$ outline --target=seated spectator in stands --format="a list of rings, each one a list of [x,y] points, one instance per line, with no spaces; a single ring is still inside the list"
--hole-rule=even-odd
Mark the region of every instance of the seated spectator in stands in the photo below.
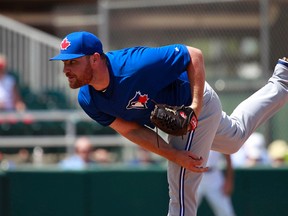
[[[6,170],[15,168],[15,163],[9,159],[7,159],[2,151],[0,151],[0,170]]]
[[[91,141],[89,138],[85,137],[81,137],[77,139],[76,138],[74,149],[75,147],[75,153],[61,161],[59,165],[60,165],[61,168],[70,169],[80,169],[85,168],[89,165],[91,165],[95,163],[96,162],[91,159],[93,150]]]
[[[31,156],[29,151],[27,150],[29,149],[24,148],[20,148],[18,151],[17,155],[16,156],[15,163],[18,165],[27,164],[31,164],[32,162]]]
[[[24,102],[22,101],[18,88],[16,81],[13,76],[7,73],[7,62],[5,56],[1,55],[0,56],[0,110],[4,110],[7,111],[12,110],[21,111],[25,110],[26,106]]]
[[[231,155],[232,162],[234,167],[249,167],[262,165],[271,165],[271,160],[268,154],[268,151],[266,145],[266,141],[264,135],[258,132],[254,132],[246,141],[241,149],[237,152]]]
[[[288,165],[287,161],[288,151],[288,145],[286,141],[284,140],[279,140],[281,139],[273,141],[269,146],[268,149],[269,156],[271,157],[272,161],[272,166],[278,167],[281,166]]]
[[[143,148],[139,147],[137,147],[136,154],[136,156],[131,160],[127,162],[131,165],[146,165],[157,164],[157,162],[153,157],[153,153],[150,152]]]
[[[111,152],[110,153],[107,149],[103,148],[100,148],[96,149],[93,153],[93,158],[97,164],[108,164],[113,162],[113,158]]]

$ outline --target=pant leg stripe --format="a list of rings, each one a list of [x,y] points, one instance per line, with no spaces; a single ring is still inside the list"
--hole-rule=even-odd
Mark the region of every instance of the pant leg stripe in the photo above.
[[[184,194],[184,182],[186,169],[183,167],[181,167],[180,172],[179,187],[179,191],[180,209],[180,213],[179,211],[180,216],[184,216],[185,215],[185,211]],[[194,137],[194,131],[193,131],[189,133],[187,141],[185,148],[186,151],[189,151],[191,149],[193,137]]]

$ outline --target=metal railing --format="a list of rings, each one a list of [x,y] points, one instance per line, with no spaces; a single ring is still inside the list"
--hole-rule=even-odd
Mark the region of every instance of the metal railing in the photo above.
[[[62,62],[54,61],[49,61],[49,58],[55,55],[59,52],[59,45],[61,41],[60,39],[46,33],[13,20],[2,15],[0,15],[0,52],[7,56],[8,69],[16,73],[20,77],[19,81],[20,85],[28,86],[34,92],[40,92],[49,89],[60,91],[66,95],[69,102],[71,103],[75,102],[77,93],[76,91],[71,91],[68,86],[65,78],[62,73]]]
[[[58,110],[50,111],[44,110],[42,111],[13,112],[0,112],[0,122],[38,122],[42,121],[49,122],[55,122],[59,121],[65,123],[65,135],[48,135],[44,136],[42,135],[34,136],[36,135],[20,136],[2,136],[0,140],[0,147],[32,147],[36,146],[45,147],[61,147],[66,146],[70,150],[73,146],[74,142],[76,138],[76,124],[81,121],[93,122],[84,112],[76,110]],[[131,146],[131,142],[125,138],[117,134],[113,135],[93,135],[89,136],[92,142],[95,147],[100,146],[104,147],[118,146],[120,147]]]

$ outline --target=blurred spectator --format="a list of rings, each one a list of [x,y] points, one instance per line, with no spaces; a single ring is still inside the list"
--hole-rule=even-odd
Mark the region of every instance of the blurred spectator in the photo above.
[[[33,148],[32,158],[34,166],[35,165],[42,165],[43,163],[44,151],[42,147],[38,146],[37,146]]]
[[[11,110],[22,111],[26,109],[26,105],[25,104],[22,100],[20,95],[16,81],[13,76],[7,73],[7,62],[5,56],[1,55],[0,56],[0,110],[6,110],[4,111]]]
[[[134,165],[145,165],[156,164],[157,162],[154,158],[153,160],[152,153],[143,148],[139,147],[137,147],[136,154],[136,155],[133,159],[129,161],[129,164]]]
[[[288,153],[288,145],[286,141],[282,140],[275,140],[269,145],[268,150],[269,156],[271,157],[272,161],[272,166],[276,166],[276,167],[280,166],[287,165],[287,161],[286,161]]]
[[[268,154],[268,151],[266,145],[266,141],[264,135],[258,132],[254,132],[246,141],[240,150],[234,154],[231,155],[232,162],[234,167],[247,167],[263,165],[269,165],[271,164],[271,160]]]
[[[235,216],[235,214],[231,198],[231,195],[234,189],[234,173],[231,161],[230,155],[224,155],[225,157],[226,163],[223,163],[223,154],[215,151],[210,151],[207,165],[209,169],[205,174],[204,172],[202,180],[200,183],[197,194],[197,200],[199,206],[203,198],[207,198],[206,199],[213,212],[215,216]],[[223,170],[224,164],[226,168],[225,176]]]
[[[70,169],[79,169],[84,168],[91,164],[95,163],[96,162],[91,159],[93,150],[91,141],[89,138],[85,137],[79,137],[75,142],[75,151],[74,155],[72,155],[66,158],[59,163],[60,167]]]
[[[11,169],[15,167],[15,163],[12,161],[4,157],[6,156],[4,154],[1,150],[0,153],[0,169],[5,170]]]
[[[101,148],[96,149],[93,153],[93,158],[97,164],[107,164],[113,162],[113,159],[111,154],[107,149]]]
[[[29,151],[25,148],[20,148],[16,156],[15,161],[15,162],[17,165],[26,164],[32,163],[32,161]]]

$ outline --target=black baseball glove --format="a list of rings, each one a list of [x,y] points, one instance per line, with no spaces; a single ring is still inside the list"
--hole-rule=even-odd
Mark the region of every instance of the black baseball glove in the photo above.
[[[151,113],[150,118],[151,122],[157,127],[164,132],[175,136],[181,136],[185,135],[188,131],[189,130],[190,131],[194,130],[197,126],[198,122],[198,120],[192,108],[183,105],[181,106],[171,106],[164,104],[156,104],[154,109]]]

